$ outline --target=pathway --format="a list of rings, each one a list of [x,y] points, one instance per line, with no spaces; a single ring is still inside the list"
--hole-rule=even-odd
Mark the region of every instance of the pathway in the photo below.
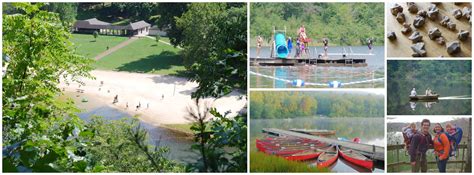
[[[98,60],[114,52],[123,47],[124,47],[138,39],[138,37],[131,37],[131,38],[111,48],[110,48],[107,50],[101,53],[94,57],[96,58],[93,59]]]
[[[158,41],[160,42],[171,46],[175,46],[170,43],[160,40]],[[144,36],[150,39],[156,40],[156,38],[149,36]],[[178,49],[183,49],[181,47],[177,46]]]

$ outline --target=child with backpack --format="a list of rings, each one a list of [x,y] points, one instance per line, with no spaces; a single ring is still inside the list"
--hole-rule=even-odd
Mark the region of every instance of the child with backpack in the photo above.
[[[407,150],[409,150],[409,146],[412,138],[417,132],[416,125],[415,123],[411,123],[407,126],[402,128],[402,132],[404,140],[405,148]]]
[[[462,138],[462,134],[463,134],[462,128],[458,127],[454,125],[454,127],[451,123],[447,123],[446,126],[446,134],[450,143],[450,147],[451,151],[450,152],[450,156],[456,156],[457,147],[459,144]]]

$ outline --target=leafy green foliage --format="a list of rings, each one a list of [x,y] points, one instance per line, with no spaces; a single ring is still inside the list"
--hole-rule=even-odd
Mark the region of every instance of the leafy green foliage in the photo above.
[[[188,107],[188,111],[190,115],[190,120],[195,122],[190,129],[195,133],[195,143],[192,148],[199,151],[202,156],[192,167],[201,172],[242,172],[246,171],[247,159],[247,127],[246,114],[242,114],[234,117],[229,117],[227,113],[223,115],[217,112],[215,108],[210,108],[208,103],[196,101],[196,107]],[[215,118],[210,118],[211,114]]]
[[[146,130],[142,128],[137,119],[125,119],[112,121],[108,122],[99,117],[94,117],[86,126],[91,129],[89,133],[94,135],[93,140],[94,141],[92,146],[86,148],[88,163],[94,166],[87,166],[90,167],[95,167],[87,169],[88,171],[113,172],[183,172],[185,167],[173,161],[167,160],[166,156],[169,150],[167,147],[155,146],[149,146],[148,136]]]
[[[71,42],[69,30],[59,19],[60,15],[40,10],[43,3],[11,3],[21,13],[13,15],[3,15],[3,48],[4,54],[11,58],[7,72],[3,79],[2,99],[3,151],[3,172],[116,172],[120,171],[135,172],[184,172],[184,167],[165,158],[168,149],[164,147],[149,147],[147,140],[147,134],[144,129],[137,125],[137,121],[127,122],[122,121],[107,123],[97,119],[86,125],[76,114],[78,111],[71,100],[56,100],[61,93],[58,85],[61,80],[67,83],[72,81],[81,83],[78,78],[93,78],[90,74],[92,60],[75,54],[74,48]]]
[[[31,4],[27,3],[12,3],[21,13],[13,15],[3,15],[3,52],[11,58],[7,72],[3,80],[2,100],[3,104],[3,137],[4,151],[8,151],[3,157],[12,167],[4,168],[7,170],[43,172],[66,170],[70,171],[79,167],[71,162],[77,162],[70,157],[78,151],[80,145],[88,145],[87,139],[77,135],[84,130],[83,123],[75,114],[76,111],[71,101],[63,102],[56,101],[55,97],[60,91],[57,87],[60,78],[68,77],[73,81],[77,81],[76,77],[90,77],[88,72],[92,69],[90,65],[90,60],[75,54],[69,39],[70,35],[67,28],[63,26],[57,14],[40,10],[42,3]]]
[[[51,2],[51,3],[44,4],[46,5],[41,9],[45,9],[47,11],[51,12],[58,13],[61,21],[62,21],[65,26],[72,26],[76,19],[78,8],[78,3],[57,3]]]
[[[192,98],[197,98],[209,96],[218,97],[228,94],[234,88],[245,90],[247,85],[246,67],[247,63],[246,18],[246,6],[242,3],[238,5],[222,3],[197,3],[189,5],[187,11],[180,17],[175,19],[178,27],[183,30],[184,38],[180,44],[183,48],[184,64],[193,75],[190,79],[199,83],[198,90],[192,94]]]
[[[155,22],[159,28],[166,31],[168,36],[169,38],[170,36],[170,43],[176,46],[178,46],[182,41],[184,39],[183,30],[178,27],[175,19],[181,17],[181,15],[187,11],[188,7],[188,3],[159,3],[158,8],[159,18],[155,20]]]
[[[365,45],[366,38],[375,38],[374,44],[383,45],[384,41],[384,3],[295,3],[291,3],[252,3],[250,10],[250,37],[255,38],[260,35],[269,41],[272,35],[274,26],[278,30],[282,30],[286,27],[288,37],[297,38],[297,31],[301,25],[305,25],[307,36],[313,40],[313,44],[317,44],[322,45],[322,38],[329,38],[330,44],[339,45]],[[251,40],[252,45],[256,45],[256,39]],[[345,39],[342,43],[341,39]]]
[[[323,115],[331,117],[384,117],[384,111],[383,102],[384,98],[380,95],[364,94],[332,93],[310,93],[312,94],[297,92],[274,92],[270,93],[266,92],[251,92],[250,96],[251,100],[250,102],[251,106],[250,108],[251,118],[255,119],[264,118],[286,118],[305,117],[317,115]]]

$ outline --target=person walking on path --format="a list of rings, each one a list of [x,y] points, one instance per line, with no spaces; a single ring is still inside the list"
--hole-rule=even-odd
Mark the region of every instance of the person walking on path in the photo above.
[[[417,132],[413,137],[410,144],[409,151],[410,159],[410,163],[412,168],[412,172],[423,172],[427,172],[427,166],[426,153],[430,145],[432,145],[432,138],[429,132],[430,126],[430,121],[427,119],[423,119],[421,123],[421,132]]]

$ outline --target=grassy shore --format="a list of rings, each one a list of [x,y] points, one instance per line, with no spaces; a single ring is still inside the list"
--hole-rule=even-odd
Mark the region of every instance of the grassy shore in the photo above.
[[[254,139],[251,144],[250,155],[250,172],[307,172],[329,172],[329,169],[317,169],[319,168],[309,166],[308,163],[295,161],[289,161],[282,157],[271,155],[261,152],[256,152],[256,143]]]
[[[193,134],[192,130],[189,128],[193,125],[189,123],[190,124],[169,124],[163,125],[165,128],[179,132],[181,132],[187,135],[192,136]]]

